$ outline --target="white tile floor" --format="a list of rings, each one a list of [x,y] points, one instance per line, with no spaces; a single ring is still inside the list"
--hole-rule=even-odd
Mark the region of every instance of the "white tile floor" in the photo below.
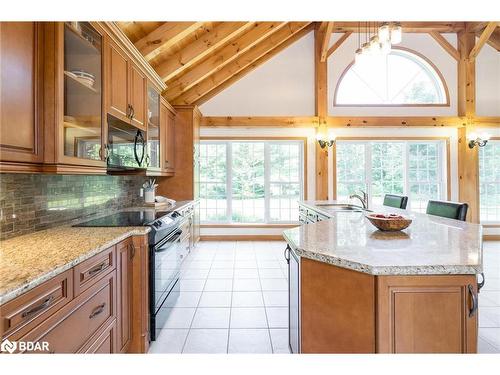
[[[175,292],[162,308],[166,314],[158,323],[164,328],[158,330],[157,340],[151,344],[150,353],[288,353],[288,320],[287,267],[283,254],[286,244],[280,241],[261,242],[253,241],[237,242],[201,242],[184,263],[181,271],[180,292]]]
[[[286,243],[277,241],[265,242],[242,242],[226,241],[224,242],[201,242],[183,265],[180,282],[180,291],[163,307],[168,316],[158,323],[164,328],[158,330],[157,341],[152,342],[150,353],[289,353],[288,345],[287,286],[287,271],[283,253]],[[500,353],[500,242],[484,242],[484,266],[486,283],[479,296],[479,345],[478,349],[480,353]]]
[[[484,269],[486,280],[485,284],[479,295],[479,330],[478,353],[500,353],[500,241],[485,241],[483,247],[484,265]]]

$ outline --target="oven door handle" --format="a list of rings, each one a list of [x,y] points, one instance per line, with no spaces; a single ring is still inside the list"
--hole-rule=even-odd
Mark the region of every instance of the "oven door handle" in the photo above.
[[[175,241],[179,239],[183,231],[179,230],[178,231],[174,233],[174,235],[166,239],[162,244],[171,243],[168,247],[163,248],[162,246],[154,248],[155,253],[158,253],[163,252],[171,248]]]

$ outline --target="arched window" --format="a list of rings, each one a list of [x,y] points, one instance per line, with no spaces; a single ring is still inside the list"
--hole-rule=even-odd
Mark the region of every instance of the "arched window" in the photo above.
[[[367,57],[366,61],[360,64],[351,63],[342,74],[338,82],[334,99],[334,106],[449,106],[449,97],[447,87],[441,74],[433,64],[425,57],[413,51],[406,49],[398,48],[392,50],[388,56],[375,58]]]

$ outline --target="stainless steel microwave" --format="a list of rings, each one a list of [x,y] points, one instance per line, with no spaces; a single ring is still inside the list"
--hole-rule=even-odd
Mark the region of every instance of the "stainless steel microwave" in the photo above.
[[[106,157],[108,169],[115,170],[146,169],[146,136],[145,132],[108,114],[108,140],[106,148],[107,157]]]

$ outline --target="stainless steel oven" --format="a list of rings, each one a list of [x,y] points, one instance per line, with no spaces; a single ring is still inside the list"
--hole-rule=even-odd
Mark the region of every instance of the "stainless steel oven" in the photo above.
[[[107,165],[109,170],[143,169],[148,168],[145,161],[146,145],[146,136],[145,132],[110,115],[108,115],[108,141],[106,147],[107,159]]]

